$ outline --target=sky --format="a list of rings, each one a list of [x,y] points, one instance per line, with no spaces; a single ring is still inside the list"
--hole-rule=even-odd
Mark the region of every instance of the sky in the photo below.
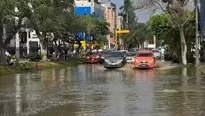
[[[142,22],[145,23],[149,20],[151,13],[152,15],[151,11],[145,10],[139,10],[141,11],[136,11],[136,14],[138,18],[138,22]],[[111,0],[112,2],[116,4],[117,8],[117,11],[119,11],[119,7],[121,7],[123,5],[124,1],[125,0]]]

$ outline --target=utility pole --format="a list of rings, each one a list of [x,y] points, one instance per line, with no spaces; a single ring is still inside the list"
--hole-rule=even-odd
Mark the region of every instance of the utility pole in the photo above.
[[[198,19],[198,0],[195,0],[195,29],[196,27],[195,34],[196,34],[195,39],[195,64],[197,67],[200,63],[199,58],[200,58],[199,49],[200,45],[199,44],[199,39],[198,24],[199,24]]]

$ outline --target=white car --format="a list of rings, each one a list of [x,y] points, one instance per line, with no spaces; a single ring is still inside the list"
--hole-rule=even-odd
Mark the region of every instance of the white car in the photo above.
[[[126,55],[126,59],[127,63],[133,63],[135,59],[134,57],[135,57],[137,53],[135,52],[128,52]]]
[[[156,58],[156,59],[160,59],[161,55],[161,52],[159,50],[155,49],[152,50],[154,55]]]

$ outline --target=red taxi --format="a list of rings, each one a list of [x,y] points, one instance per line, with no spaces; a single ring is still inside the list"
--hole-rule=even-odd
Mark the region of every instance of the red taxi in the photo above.
[[[134,67],[135,68],[154,68],[156,63],[155,57],[152,51],[150,50],[139,50],[137,56],[135,56]]]
[[[101,57],[100,53],[89,53],[86,58],[86,62],[89,63],[99,63],[100,61],[100,55]]]

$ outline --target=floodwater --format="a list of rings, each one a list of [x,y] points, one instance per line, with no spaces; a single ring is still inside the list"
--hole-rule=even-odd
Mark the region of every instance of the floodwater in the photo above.
[[[205,116],[205,75],[201,74],[198,69],[192,68],[179,68],[167,70],[123,70],[117,69],[107,70],[98,65],[80,65],[75,67],[51,69],[34,72],[31,72],[20,74],[1,76],[0,79],[0,116],[57,116]]]

